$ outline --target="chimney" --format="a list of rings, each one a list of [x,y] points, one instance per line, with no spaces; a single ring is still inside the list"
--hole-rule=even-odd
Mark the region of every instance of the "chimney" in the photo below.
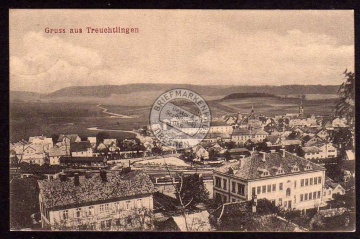
[[[259,153],[263,155],[262,160],[264,163],[266,160],[266,152],[261,152]]]
[[[107,174],[105,170],[101,169],[100,170],[100,176],[102,180],[102,182],[107,182]]]
[[[257,195],[255,195],[253,196],[252,209],[252,213],[256,213],[257,203]]]
[[[80,184],[79,179],[79,175],[80,174],[76,173],[74,175],[74,186],[79,186]]]
[[[285,157],[285,149],[280,149],[282,152],[282,157]]]

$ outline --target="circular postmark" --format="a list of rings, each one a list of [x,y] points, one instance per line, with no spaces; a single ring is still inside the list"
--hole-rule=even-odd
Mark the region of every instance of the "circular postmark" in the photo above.
[[[205,137],[210,129],[211,117],[210,109],[206,102],[199,94],[187,89],[173,89],[164,93],[157,98],[152,106],[150,113],[150,127],[153,134],[162,145],[175,147],[178,149],[190,148],[200,143]]]

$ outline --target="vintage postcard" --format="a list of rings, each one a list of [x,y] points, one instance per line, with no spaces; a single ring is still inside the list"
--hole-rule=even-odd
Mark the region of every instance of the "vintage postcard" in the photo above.
[[[350,10],[150,10],[68,10],[10,9],[10,24],[10,226],[11,230],[66,231],[188,231],[281,232],[355,231],[355,135],[354,12]]]

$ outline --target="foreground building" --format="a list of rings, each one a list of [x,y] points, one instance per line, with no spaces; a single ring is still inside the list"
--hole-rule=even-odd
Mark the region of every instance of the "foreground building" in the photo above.
[[[42,227],[54,230],[118,230],[145,229],[152,225],[148,223],[153,207],[153,199],[152,194],[154,190],[154,186],[148,175],[141,171],[131,171],[118,173],[107,173],[101,170],[100,174],[96,174],[84,176],[75,175],[72,179],[66,177],[66,175],[60,175],[59,179],[39,181],[39,200],[40,206]]]
[[[323,205],[323,191],[325,179],[325,168],[324,168],[305,159],[286,152],[283,149],[282,152],[260,153],[255,152],[251,156],[230,164],[228,164],[214,171],[214,199],[223,203],[228,202],[248,201],[252,199],[253,195],[256,195],[258,199],[265,198],[269,200],[274,204],[289,209],[305,209],[317,207]]]

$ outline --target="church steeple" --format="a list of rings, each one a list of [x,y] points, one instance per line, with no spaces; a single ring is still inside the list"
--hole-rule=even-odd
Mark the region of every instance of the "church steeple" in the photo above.
[[[299,108],[299,115],[302,116],[303,116],[304,112],[303,99],[303,95],[299,96],[301,97],[301,100]]]

